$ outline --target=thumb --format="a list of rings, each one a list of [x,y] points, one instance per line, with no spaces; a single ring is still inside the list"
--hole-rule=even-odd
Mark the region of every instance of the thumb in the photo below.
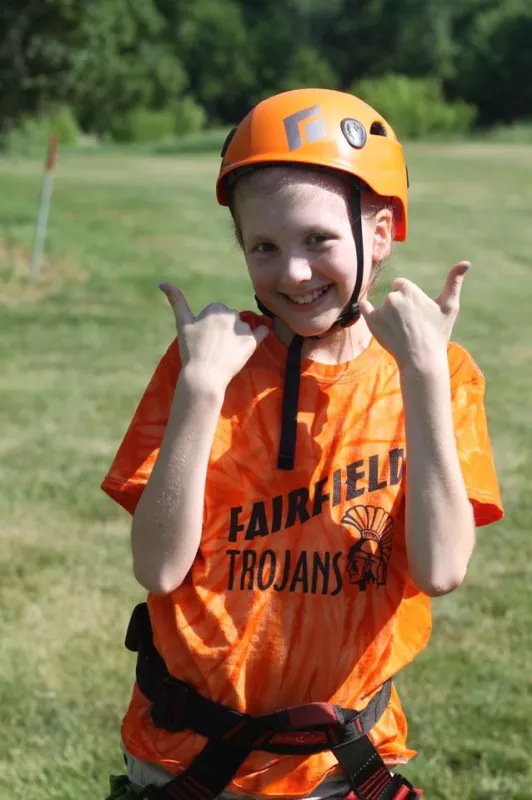
[[[457,308],[459,304],[460,294],[465,275],[471,266],[470,262],[462,261],[453,267],[449,272],[446,279],[443,290],[436,300],[438,304],[444,312],[453,310]]]
[[[367,322],[367,317],[375,311],[374,307],[370,301],[366,299],[358,301],[358,304],[361,314]]]
[[[162,283],[158,286],[166,296],[174,312],[178,328],[184,324],[192,322],[194,318],[187,301],[182,292],[174,285],[167,283]]]
[[[270,330],[266,325],[260,325],[253,331],[253,335],[258,345],[263,342],[268,335]]]

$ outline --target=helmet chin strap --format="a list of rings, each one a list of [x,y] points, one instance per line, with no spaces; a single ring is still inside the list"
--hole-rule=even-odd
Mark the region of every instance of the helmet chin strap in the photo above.
[[[364,261],[360,189],[352,183],[350,189],[350,206],[352,217],[352,226],[357,258],[357,271],[354,289],[350,299],[333,325],[324,333],[316,336],[304,337],[298,334],[294,335],[288,348],[285,370],[281,433],[277,468],[291,471],[294,467],[297,435],[297,421],[302,349],[305,338],[312,339],[322,339],[337,329],[351,326],[360,318],[358,302],[364,271]],[[273,314],[255,297],[259,310],[270,318],[274,318]]]

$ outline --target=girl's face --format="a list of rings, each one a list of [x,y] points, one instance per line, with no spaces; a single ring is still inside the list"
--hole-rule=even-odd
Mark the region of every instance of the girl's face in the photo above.
[[[333,325],[352,295],[357,273],[357,255],[348,207],[348,195],[345,184],[333,176],[316,175],[296,169],[273,167],[256,172],[236,184],[235,209],[242,245],[255,294],[272,313],[295,333],[305,337],[323,334]],[[391,212],[383,209],[370,217],[363,216],[363,230],[365,261],[361,297],[367,287],[373,261],[383,259],[391,245]],[[384,213],[385,221],[379,219]]]

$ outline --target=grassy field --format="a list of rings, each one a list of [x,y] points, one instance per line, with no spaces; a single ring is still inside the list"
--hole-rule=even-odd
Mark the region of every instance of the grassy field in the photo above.
[[[122,770],[117,739],[133,676],[133,658],[121,645],[132,605],[144,596],[131,575],[127,519],[98,488],[149,375],[174,333],[172,315],[156,285],[167,278],[179,284],[197,312],[212,299],[247,308],[252,301],[241,257],[233,241],[227,213],[215,205],[213,187],[218,161],[212,156],[157,156],[74,152],[62,156],[56,178],[46,260],[39,280],[29,283],[27,273],[41,177],[39,160],[0,160],[0,486],[0,643],[0,799],[100,800],[106,794],[108,773]],[[438,293],[449,266],[466,257],[474,265],[464,284],[462,312],[454,336],[474,354],[488,378],[487,406],[506,511],[505,521],[479,532],[477,551],[466,583],[458,592],[434,602],[435,625],[431,645],[398,680],[410,721],[410,744],[421,752],[404,772],[425,789],[428,800],[532,799],[532,567],[531,423],[532,361],[532,148],[476,143],[448,145],[418,145],[408,148],[412,221],[408,243],[397,246],[388,277],[405,273],[429,292]]]

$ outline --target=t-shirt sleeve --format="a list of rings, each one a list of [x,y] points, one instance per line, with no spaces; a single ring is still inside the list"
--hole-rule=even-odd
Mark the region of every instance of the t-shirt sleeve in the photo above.
[[[181,365],[177,341],[174,340],[159,363],[145,391],[135,412],[110,468],[101,485],[103,491],[126,510],[133,514],[154,465],[167,424]]]
[[[462,348],[457,345],[451,345],[449,349],[449,358],[454,426],[459,458],[468,495],[473,507],[476,526],[483,526],[499,520],[504,514],[488,428],[484,402],[485,392],[485,380],[484,376],[470,355]]]

